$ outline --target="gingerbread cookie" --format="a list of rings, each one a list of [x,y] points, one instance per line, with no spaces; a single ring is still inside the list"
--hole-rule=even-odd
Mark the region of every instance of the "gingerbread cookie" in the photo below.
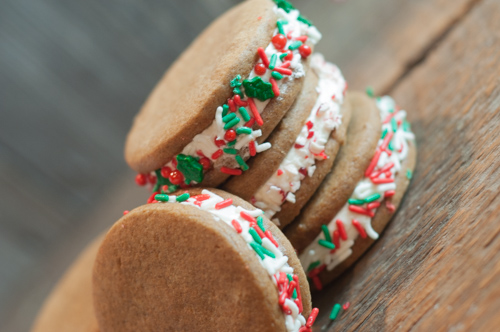
[[[218,190],[192,189],[175,195],[160,194],[155,197],[158,203],[145,205],[133,210],[117,222],[107,234],[98,252],[93,274],[94,304],[101,331],[144,331],[148,330],[181,331],[309,331],[318,310],[311,310],[310,297],[307,280],[292,246],[279,230],[257,209],[237,197]]]
[[[323,284],[329,282],[357,260],[378,237],[389,221],[396,210],[409,184],[416,161],[416,149],[414,136],[406,119],[406,111],[400,109],[389,96],[376,98],[382,122],[382,134],[378,142],[374,155],[364,173],[364,177],[359,181],[350,197],[337,214],[324,219],[322,230],[316,237],[299,255],[302,265],[312,280],[316,289],[321,289]]]
[[[263,142],[288,110],[301,90],[307,67],[307,59],[312,51],[312,46],[322,37],[315,27],[286,2],[280,1],[276,4],[269,0],[255,0],[244,2],[230,10],[209,26],[176,61],[158,84],[135,119],[127,139],[125,150],[126,160],[133,169],[141,173],[137,178],[138,184],[153,183],[155,192],[162,190],[172,192],[181,187],[199,184],[216,187],[231,175],[238,175],[248,169],[247,159],[269,148],[270,144]]]

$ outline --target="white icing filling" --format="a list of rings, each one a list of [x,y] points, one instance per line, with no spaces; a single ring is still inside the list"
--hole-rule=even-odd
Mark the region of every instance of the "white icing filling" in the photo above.
[[[201,194],[210,195],[209,199],[201,201],[201,204],[195,205],[196,199],[191,197],[186,201],[179,203],[187,205],[194,206],[210,213],[216,221],[222,221],[234,229],[232,222],[235,219],[241,227],[241,233],[239,233],[246,242],[249,250],[255,251],[250,244],[255,241],[249,231],[250,227],[250,222],[240,216],[242,211],[255,218],[263,214],[262,210],[247,210],[239,206],[231,205],[221,209],[216,209],[216,204],[225,200],[223,198],[207,190],[203,190]],[[288,263],[288,257],[281,252],[280,248],[275,246],[267,237],[262,239],[262,246],[274,254],[275,258],[265,255],[263,260],[256,254],[259,261],[270,277],[276,286],[281,272],[293,275],[293,269]],[[292,312],[289,314],[283,311],[287,331],[294,332],[299,331],[300,328],[305,325],[306,320],[299,310],[295,302],[288,299],[285,303]],[[175,196],[169,196],[169,202],[176,202]]]
[[[326,156],[324,152],[325,146],[331,134],[342,122],[341,107],[343,103],[346,83],[339,69],[334,65],[325,61],[321,54],[314,54],[311,59],[311,67],[316,73],[319,79],[317,89],[319,96],[293,146],[289,151],[277,170],[257,192],[254,197],[256,206],[264,210],[266,216],[271,219],[280,209],[285,200],[294,203],[295,199],[294,193],[300,188],[301,182],[305,177],[305,172],[310,178],[314,173],[316,160],[323,160]],[[275,219],[275,223],[279,224],[279,220]]]
[[[194,137],[192,141],[183,148],[181,154],[193,156],[198,156],[202,154],[211,160],[216,168],[223,166],[234,168],[242,168],[235,160],[233,155],[224,155],[218,158],[212,158],[213,154],[223,147],[218,147],[214,141],[215,138],[223,140],[225,132],[222,117],[222,107],[218,107],[216,111],[216,116],[211,125],[202,132]],[[313,26],[309,26],[297,19],[300,14],[298,10],[291,10],[288,14],[282,9],[275,6],[274,10],[278,18],[287,21],[287,24],[283,24],[283,28],[286,35],[290,33],[293,38],[301,36],[308,36],[308,42],[315,44],[320,40],[321,35],[317,29]],[[246,160],[250,155],[248,145],[251,141],[255,142],[256,152],[259,153],[270,148],[271,144],[267,142],[259,145],[255,140],[262,135],[261,130],[253,130],[251,134],[247,135],[239,135],[236,144],[232,147],[238,150],[240,155]],[[287,81],[302,77],[306,74],[301,61],[301,56],[298,49],[292,51],[293,57],[289,68],[292,72]],[[264,49],[269,60],[274,53],[278,56],[276,66],[277,68],[283,64],[279,57],[282,53],[282,50],[277,50],[274,46],[272,42]],[[254,98],[255,104],[260,114],[263,111],[271,99],[263,101]],[[280,93],[284,93],[287,86],[284,80],[276,80]],[[235,113],[240,120],[232,129],[242,127],[246,122],[237,110]],[[272,70],[267,70],[265,74],[260,77],[267,82],[271,76]],[[164,165],[175,170],[174,163],[171,161]],[[248,78],[249,80],[257,75],[253,69]],[[251,116],[252,114],[249,105],[244,107]],[[288,40],[285,49],[287,50],[289,45],[294,40]],[[274,32],[273,36],[279,33],[277,27]]]
[[[338,219],[343,223],[347,236],[347,240],[339,239],[340,246],[333,251],[319,244],[319,241],[326,239],[322,231],[316,238],[303,252],[299,257],[301,261],[302,266],[307,270],[311,264],[319,261],[319,266],[326,265],[326,270],[332,270],[343,261],[352,254],[352,246],[360,234],[352,223],[353,219],[357,220],[361,225],[369,237],[375,240],[378,238],[378,234],[373,230],[371,223],[371,217],[367,215],[357,213],[350,210],[348,201],[327,226],[333,240],[333,232],[338,231],[337,222]],[[398,172],[408,170],[401,170],[401,163],[406,157],[408,153],[408,147],[409,141],[414,141],[414,134],[409,131],[405,131],[402,124],[406,118],[406,111],[396,109],[397,106],[392,98],[388,96],[377,98],[377,105],[379,109],[381,118],[383,122],[395,111],[394,117],[396,125],[399,121],[400,123],[392,136],[391,143],[394,148],[390,155],[384,150],[381,154],[373,173],[381,169],[392,162],[394,165],[390,167],[388,177],[385,172],[378,177],[382,179],[388,178],[393,179]],[[396,182],[380,184],[376,184],[368,177],[364,177],[356,186],[350,199],[364,200],[374,194],[379,194],[381,197],[373,202],[383,203],[384,195],[387,191],[396,189]],[[392,132],[393,123],[390,120],[382,125],[382,131]],[[377,151],[383,143],[382,137],[378,143]],[[371,211],[375,212],[376,208]]]

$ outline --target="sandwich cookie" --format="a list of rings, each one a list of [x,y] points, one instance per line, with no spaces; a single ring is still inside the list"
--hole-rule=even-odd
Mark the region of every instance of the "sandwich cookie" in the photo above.
[[[251,199],[253,204],[264,211],[265,215],[282,228],[292,221],[319,186],[321,182],[331,169],[339,148],[344,142],[347,127],[350,120],[350,108],[348,103],[344,102],[347,85],[339,69],[334,65],[325,61],[322,55],[316,53],[311,60],[311,68],[319,78],[317,87],[318,97],[293,144],[280,164],[262,186],[255,193]]]
[[[146,331],[150,330],[173,331],[312,331],[311,326],[317,314],[317,309],[311,310],[310,296],[308,283],[294,250],[282,233],[264,216],[262,212],[243,200],[219,190],[192,189],[174,195],[160,194],[155,197],[159,203],[145,205],[133,210],[116,222],[107,234],[99,250],[94,267],[93,280],[94,304],[98,323],[101,331]]]
[[[198,184],[217,186],[231,175],[239,175],[248,169],[247,159],[271,147],[264,141],[288,110],[301,90],[307,67],[307,59],[312,51],[312,47],[321,37],[317,29],[294,8],[281,1],[276,4],[268,0],[256,0],[245,2],[228,11],[208,27],[190,46],[170,68],[154,90],[135,119],[126,141],[125,156],[128,164],[139,173],[136,179],[138,184],[152,183],[154,193],[166,192],[171,193],[178,189]]]
[[[302,265],[312,280],[315,288],[319,290],[325,284],[331,281],[356,261],[379,236],[379,234],[385,227],[398,207],[411,179],[416,160],[416,151],[415,138],[406,119],[406,111],[400,109],[391,97],[386,96],[375,99],[379,110],[382,123],[381,129],[382,133],[373,156],[366,169],[361,180],[357,183],[354,190],[339,212],[324,221],[321,232],[315,238],[299,255]]]

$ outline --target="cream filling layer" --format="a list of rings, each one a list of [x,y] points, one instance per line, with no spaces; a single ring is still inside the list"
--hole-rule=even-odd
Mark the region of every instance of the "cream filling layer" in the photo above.
[[[358,222],[369,237],[375,240],[380,236],[372,227],[371,220],[378,206],[372,209],[367,208],[371,215],[358,213],[350,209],[351,205],[348,201],[332,219],[327,226],[330,236],[336,244],[336,248],[332,250],[319,243],[328,239],[322,231],[316,238],[303,252],[299,257],[302,265],[306,271],[311,269],[311,266],[320,267],[325,265],[327,270],[332,270],[352,254],[352,246],[360,234],[353,220]],[[383,171],[377,178],[394,180],[397,173],[401,172],[401,162],[408,156],[409,142],[415,139],[414,134],[407,128],[406,117],[406,111],[398,109],[393,99],[388,96],[377,98],[377,103],[382,121],[382,133],[386,133],[384,138],[379,139],[377,151],[381,151],[380,156],[371,174]],[[351,199],[359,202],[365,200],[372,201],[369,203],[381,203],[388,193],[394,194],[396,187],[395,181],[374,180],[366,175],[356,186],[352,195]],[[380,149],[384,144],[384,139],[393,132],[388,149]],[[339,224],[345,231],[346,236],[342,238]],[[369,198],[377,197],[378,194],[379,198],[374,201]]]
[[[295,202],[295,192],[300,189],[301,182],[306,176],[312,176],[316,168],[316,160],[321,160],[327,158],[324,152],[325,146],[333,131],[341,124],[342,118],[341,109],[344,99],[346,84],[345,79],[336,65],[326,62],[321,54],[314,54],[311,59],[311,68],[317,74],[319,79],[317,89],[319,96],[293,146],[289,151],[277,170],[257,192],[254,196],[254,205],[264,210],[265,215],[270,219],[281,210],[281,205],[286,201]],[[279,225],[279,220],[275,218],[273,222]]]
[[[216,111],[216,115],[211,125],[202,132],[194,137],[192,141],[183,148],[181,154],[183,154],[197,157],[203,155],[213,161],[216,167],[221,166],[225,166],[233,168],[241,168],[231,155],[226,158],[215,158],[211,157],[221,148],[215,142],[215,140],[224,140],[224,135],[226,131],[222,119],[223,108],[219,106]],[[283,25],[285,35],[291,36],[292,40],[287,40],[286,50],[297,36],[308,36],[309,43],[316,44],[321,38],[321,33],[313,26],[309,26],[298,20],[299,10],[292,10],[288,13],[275,5],[274,10],[279,20],[289,22]],[[238,138],[237,143],[233,146],[245,160],[251,155],[247,147],[250,142],[254,142],[256,147],[256,152],[259,153],[270,148],[271,144],[266,142],[259,145],[255,140],[262,135],[261,130],[252,130],[251,134],[245,135],[245,138]],[[302,58],[297,48],[293,51],[293,58],[289,67],[292,71],[292,75],[288,76],[290,81],[296,78],[304,77],[305,73],[301,60]],[[278,56],[277,58],[276,67],[282,66],[283,62],[279,57],[282,51],[275,48],[271,41],[264,51],[269,59],[274,55]],[[271,99],[261,101],[253,99],[260,115],[263,111]],[[235,112],[236,116],[240,119],[239,123],[232,128],[235,129],[244,126],[245,122],[242,116],[239,112]],[[283,79],[276,82],[281,93],[286,90],[286,84],[282,83]],[[265,74],[259,77],[267,81],[271,76],[271,70],[267,70]],[[175,163],[171,161],[164,165],[175,170]],[[258,76],[253,68],[248,79]],[[248,113],[252,114],[250,106],[244,106]],[[277,27],[272,35],[274,36],[279,33]]]
[[[250,244],[255,241],[253,236],[250,233],[250,222],[245,219],[241,216],[241,211],[255,218],[263,215],[262,211],[258,209],[254,210],[247,210],[239,206],[231,205],[217,209],[216,204],[224,201],[224,199],[214,193],[204,189],[201,194],[211,196],[207,199],[202,201],[197,201],[195,197],[191,197],[185,201],[178,204],[190,205],[210,213],[216,221],[222,221],[238,232],[235,228],[233,221],[237,222],[241,228],[239,234],[246,242],[249,250],[255,251]],[[274,284],[278,287],[277,281],[280,277],[280,273],[293,274],[294,270],[288,263],[288,257],[282,253],[282,251],[265,236],[262,240],[262,246],[266,249],[274,254],[274,258],[264,254],[264,259],[257,255],[258,260],[262,266],[267,272]],[[287,331],[296,332],[306,324],[306,320],[299,310],[295,302],[288,299],[284,302],[290,310],[289,313],[283,311]],[[169,202],[176,202],[176,196],[170,196]]]

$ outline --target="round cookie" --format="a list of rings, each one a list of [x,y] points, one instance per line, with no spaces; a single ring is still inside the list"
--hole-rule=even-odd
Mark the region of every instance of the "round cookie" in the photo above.
[[[31,331],[36,332],[70,331],[75,332],[99,332],[97,321],[95,318],[92,294],[92,269],[97,252],[104,236],[102,235],[96,239],[83,251],[72,265],[66,272],[46,300],[33,325]]]
[[[298,217],[283,231],[299,254],[321,232],[321,226],[328,223],[331,219],[342,207],[351,195],[356,185],[363,178],[364,173],[370,162],[381,134],[381,121],[379,112],[374,101],[364,94],[357,92],[350,92],[348,99],[352,111],[352,115],[347,134],[345,145],[341,148],[331,171],[325,178],[321,185],[305,206]]]
[[[305,78],[304,85],[299,95],[292,106],[272,133],[267,141],[271,144],[271,148],[257,155],[249,160],[248,165],[250,169],[239,176],[230,178],[227,182],[223,184],[222,189],[248,201],[252,198],[255,193],[277,169],[284,158],[293,145],[318,97],[317,89],[318,78],[314,71],[309,71]]]
[[[138,183],[143,184],[149,181],[155,184],[155,191],[166,185],[170,193],[180,186],[200,184],[207,186],[217,186],[231,175],[239,174],[247,168],[244,160],[268,148],[268,144],[261,144],[279,122],[296,98],[302,87],[307,66],[307,58],[321,36],[314,26],[305,21],[297,10],[268,0],[245,1],[228,11],[208,27],[189,47],[170,68],[151,94],[134,121],[125,145],[125,157],[130,166],[139,173]]]
[[[278,167],[274,167],[272,175],[260,186],[251,199],[254,205],[264,210],[266,215],[282,228],[291,221],[318,187],[323,179],[330,170],[340,146],[344,141],[347,127],[350,120],[350,104],[345,101],[346,83],[339,69],[334,65],[325,61],[321,54],[315,54],[311,59],[311,68],[318,76],[318,96],[315,103],[298,136],[294,139],[293,144]]]
[[[218,190],[192,189],[176,196],[157,195],[156,200],[182,203],[158,203],[145,205],[133,210],[113,225],[99,249],[94,267],[93,286],[96,315],[101,331],[136,331],[140,330],[185,331],[197,330],[210,331],[241,331],[245,330],[274,331],[297,331],[307,323],[305,318],[311,311],[310,297],[307,280],[292,246],[277,228],[265,218],[260,218],[261,212],[237,197]],[[299,307],[296,303],[302,303],[304,316],[298,313]],[[296,288],[296,302],[292,290],[297,281],[300,287]],[[266,230],[262,238],[258,233],[262,232],[261,227]],[[288,281],[287,272],[293,281]]]
[[[313,282],[315,289],[321,289],[323,284],[331,281],[359,258],[366,249],[376,240],[395,212],[411,179],[416,160],[415,138],[406,119],[406,111],[400,109],[391,97],[386,96],[376,98],[376,104],[379,109],[382,122],[382,133],[372,158],[361,179],[356,185],[350,197],[336,214],[325,220],[321,230],[314,240],[299,254],[302,265]]]

